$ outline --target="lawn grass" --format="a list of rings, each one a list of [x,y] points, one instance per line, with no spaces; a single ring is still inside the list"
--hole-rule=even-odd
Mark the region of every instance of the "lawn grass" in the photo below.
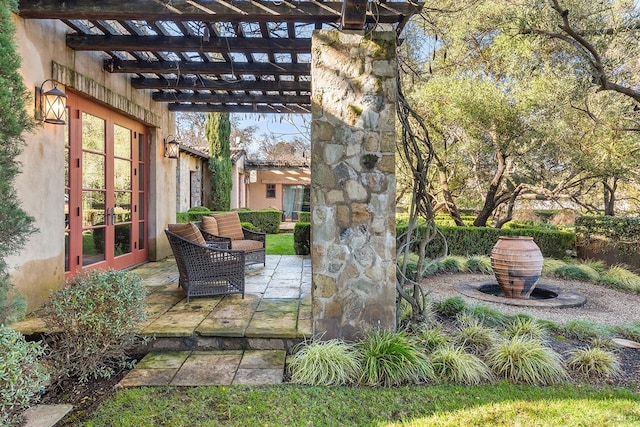
[[[266,255],[295,255],[294,249],[293,234],[291,233],[280,233],[278,234],[270,234],[266,236]]]
[[[253,387],[247,386],[226,386],[179,388],[170,387],[130,389],[117,391],[112,398],[102,404],[83,425],[90,426],[299,426],[515,426],[640,426],[640,395],[629,390],[565,385],[550,387],[516,386],[503,381],[496,384],[476,386],[430,385],[392,388],[342,387],[307,387],[291,385]]]

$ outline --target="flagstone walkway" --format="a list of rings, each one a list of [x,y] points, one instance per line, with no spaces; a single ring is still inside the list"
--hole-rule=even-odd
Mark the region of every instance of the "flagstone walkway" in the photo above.
[[[281,256],[267,255],[266,266],[247,266],[244,299],[239,295],[193,298],[187,305],[184,293],[178,286],[178,272],[174,259],[147,263],[131,270],[141,277],[148,289],[146,321],[140,325],[141,335],[149,341],[136,351],[147,354],[119,384],[123,387],[165,385],[184,386],[246,384],[270,384],[282,382],[287,352],[297,343],[312,336],[311,313],[311,260],[301,256]],[[45,332],[44,322],[36,316],[14,325],[15,329],[27,335]]]

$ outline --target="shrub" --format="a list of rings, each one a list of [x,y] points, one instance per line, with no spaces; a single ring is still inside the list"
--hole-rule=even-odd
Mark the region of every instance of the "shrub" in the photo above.
[[[640,277],[621,266],[612,267],[600,277],[599,283],[614,288],[636,292],[640,292]]]
[[[483,361],[474,355],[466,352],[462,347],[444,346],[433,352],[431,359],[435,373],[441,380],[464,384],[478,384],[492,378],[491,371]]]
[[[616,354],[611,351],[601,348],[583,348],[574,350],[569,353],[567,364],[570,369],[582,376],[596,378],[608,378],[618,376],[621,371],[619,360]]]
[[[48,373],[39,360],[44,354],[44,347],[38,342],[27,342],[21,334],[8,327],[0,325],[0,425],[7,426],[20,425],[22,411],[38,398],[42,389],[48,381]]]
[[[260,210],[241,210],[237,211],[241,222],[249,222],[263,232],[270,234],[275,234],[279,233],[282,219],[282,212],[274,209],[264,209]]]
[[[187,211],[188,219],[187,223],[188,222],[194,222],[201,221],[202,217],[205,216],[211,215],[212,211],[208,208],[203,206],[198,206],[200,207],[195,207],[191,208]]]
[[[489,256],[476,255],[468,258],[466,262],[468,272],[475,272],[483,274],[493,274],[493,269],[491,264],[491,260]]]
[[[51,341],[51,357],[60,380],[64,377],[77,377],[81,382],[85,382],[90,378],[108,378],[119,368],[128,367],[126,349],[139,342],[135,334],[138,324],[145,316],[145,289],[139,276],[127,272],[94,270],[80,274],[69,281],[66,287],[54,293],[44,307],[45,319],[50,329],[56,331],[47,338]]]
[[[445,316],[454,316],[463,311],[466,307],[466,303],[463,298],[459,296],[455,296],[442,301],[438,302],[434,304],[434,310],[438,313]]]
[[[298,212],[298,220],[301,222],[311,222],[311,213],[309,212]]]
[[[433,369],[429,360],[425,354],[421,352],[416,343],[410,341],[405,333],[376,330],[368,333],[363,340],[356,344],[361,367],[361,372],[359,376],[359,382],[366,385],[373,386],[379,385],[388,387],[408,383],[420,383],[433,378]]]
[[[523,383],[533,385],[547,385],[557,383],[568,378],[560,356],[550,348],[544,346],[540,340],[526,338],[520,335],[500,341],[487,352],[487,363],[498,376],[514,383]]]
[[[311,224],[304,222],[297,222],[294,227],[294,250],[297,255],[307,255],[310,253],[311,245],[310,237],[311,229]]]
[[[609,246],[619,251],[624,254],[637,255],[640,241],[640,218],[634,217],[588,216],[581,216],[576,218],[575,225],[576,233],[581,243],[587,242],[591,239],[601,237],[605,238]]]
[[[248,222],[241,222],[241,226],[246,229],[252,231],[260,231],[258,227],[254,226],[252,223]]]
[[[326,386],[343,385],[351,383],[360,371],[360,366],[352,347],[338,338],[326,341],[303,342],[294,349],[294,353],[287,361],[292,383],[317,386]]]

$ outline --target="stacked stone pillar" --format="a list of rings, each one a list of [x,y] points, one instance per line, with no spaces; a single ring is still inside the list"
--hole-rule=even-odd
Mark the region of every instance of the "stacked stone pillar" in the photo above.
[[[395,264],[395,201],[396,51],[396,37],[394,32],[375,32],[368,34],[330,30],[314,31],[312,39],[312,176],[311,180],[312,218],[313,332],[325,340],[338,337],[353,341],[372,328],[395,330],[396,269]]]

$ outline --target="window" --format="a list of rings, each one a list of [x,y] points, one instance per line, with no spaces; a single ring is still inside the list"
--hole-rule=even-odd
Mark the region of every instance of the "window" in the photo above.
[[[276,185],[274,184],[266,184],[266,198],[275,198],[276,196]]]

